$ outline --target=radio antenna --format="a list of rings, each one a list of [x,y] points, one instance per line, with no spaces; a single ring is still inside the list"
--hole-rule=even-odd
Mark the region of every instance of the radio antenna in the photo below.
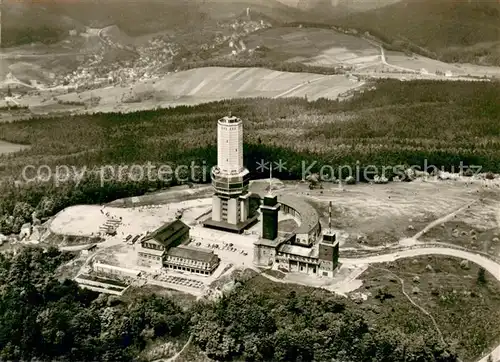
[[[272,162],[270,165],[269,183],[269,195],[272,195]]]
[[[330,233],[331,231],[331,223],[332,207],[332,203],[330,200],[329,205],[329,220],[328,225]]]

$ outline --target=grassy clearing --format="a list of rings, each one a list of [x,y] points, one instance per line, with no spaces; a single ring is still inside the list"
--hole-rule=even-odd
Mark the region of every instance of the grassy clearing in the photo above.
[[[16,144],[12,143],[3,141],[0,140],[0,155],[6,155],[12,153],[18,152],[29,148],[30,147],[26,145]]]
[[[430,256],[377,265],[369,268],[361,277],[364,281],[364,286],[360,291],[366,294],[371,293],[367,301],[360,303],[360,307],[366,312],[366,316],[374,323],[384,323],[416,337],[424,333],[438,334],[430,318],[409,302],[402,292],[399,278],[403,279],[405,291],[413,301],[428,312],[435,320],[444,338],[457,352],[464,361],[472,361],[500,340],[500,312],[498,305],[500,298],[500,285],[491,275],[487,275],[487,282],[484,286],[477,281],[479,267],[473,264],[461,267],[461,260],[453,258]],[[374,297],[381,293],[392,296],[382,301]]]
[[[450,221],[446,222],[441,225],[430,230],[421,237],[422,241],[451,243],[457,245],[473,250],[487,253],[494,256],[498,256],[500,252],[500,233],[498,227],[498,206],[497,208],[498,193],[490,191],[485,193],[486,198],[480,198],[477,202],[461,212],[456,214]]]
[[[269,275],[278,279],[285,279],[283,278],[287,275],[285,273],[280,271],[267,269],[263,271],[263,273]]]

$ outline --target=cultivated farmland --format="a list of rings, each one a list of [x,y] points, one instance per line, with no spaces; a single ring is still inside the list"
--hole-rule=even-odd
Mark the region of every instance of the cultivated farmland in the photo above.
[[[100,97],[100,103],[89,109],[95,112],[128,111],[149,109],[157,107],[167,107],[179,105],[189,105],[226,99],[235,98],[265,97],[272,98],[295,97],[306,97],[310,100],[321,98],[335,99],[344,92],[362,86],[363,82],[352,81],[342,75],[321,75],[306,73],[295,73],[274,71],[261,68],[235,68],[209,67],[168,74],[157,81],[148,81],[138,82],[130,87],[109,87],[77,93],[73,92],[66,94],[58,95],[51,91],[40,91],[39,95],[26,96],[19,99],[19,103],[30,107],[31,111],[36,114],[43,114],[63,111],[82,112],[86,109],[83,103],[90,103],[91,97]]]
[[[330,29],[312,28],[291,28],[283,27],[281,28],[273,28],[254,33],[245,38],[245,44],[248,49],[254,49],[258,47],[262,47],[270,49],[269,53],[265,55],[275,60],[299,62],[310,65],[321,66],[329,66],[334,67],[342,65],[362,66],[366,65],[377,64],[380,60],[380,52],[378,47],[361,38],[350,35],[345,35]]]

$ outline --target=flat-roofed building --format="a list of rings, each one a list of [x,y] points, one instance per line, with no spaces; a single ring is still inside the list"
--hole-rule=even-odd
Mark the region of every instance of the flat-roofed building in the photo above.
[[[92,270],[97,273],[109,276],[113,276],[121,278],[130,279],[134,279],[138,277],[140,273],[140,271],[107,264],[97,262],[92,265]]]
[[[279,195],[278,200],[281,206],[281,211],[292,216],[300,222],[299,226],[294,230],[295,238],[292,242],[294,244],[311,247],[316,242],[321,233],[321,226],[318,214],[312,205],[300,198],[289,195]]]
[[[220,263],[219,257],[211,250],[191,247],[182,245],[182,246],[170,248],[165,256],[164,265],[168,270],[180,271],[204,275],[211,275],[216,270]]]
[[[254,249],[253,262],[257,265],[263,267],[271,267],[275,261],[276,255],[276,251],[279,246],[287,241],[290,237],[290,234],[285,236],[279,236],[272,240],[267,239],[263,238],[259,238],[254,244]]]
[[[277,248],[276,259],[279,268],[292,272],[297,272],[314,275],[318,274],[318,268],[319,264],[318,257],[318,251],[316,247],[309,248],[297,245],[284,244]]]
[[[319,270],[320,275],[323,276],[332,277],[334,272],[338,265],[339,255],[339,242],[334,231],[329,229],[324,232],[323,237],[318,246]]]

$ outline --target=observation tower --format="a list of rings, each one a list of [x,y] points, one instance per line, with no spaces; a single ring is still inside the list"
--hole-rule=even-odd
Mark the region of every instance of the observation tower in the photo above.
[[[217,166],[212,169],[211,177],[214,194],[212,200],[212,217],[204,223],[204,226],[234,232],[240,233],[257,219],[257,216],[249,217],[249,200],[250,194],[248,190],[249,180],[249,171],[243,166],[243,123],[241,119],[236,117],[227,116],[218,120],[217,139]]]

